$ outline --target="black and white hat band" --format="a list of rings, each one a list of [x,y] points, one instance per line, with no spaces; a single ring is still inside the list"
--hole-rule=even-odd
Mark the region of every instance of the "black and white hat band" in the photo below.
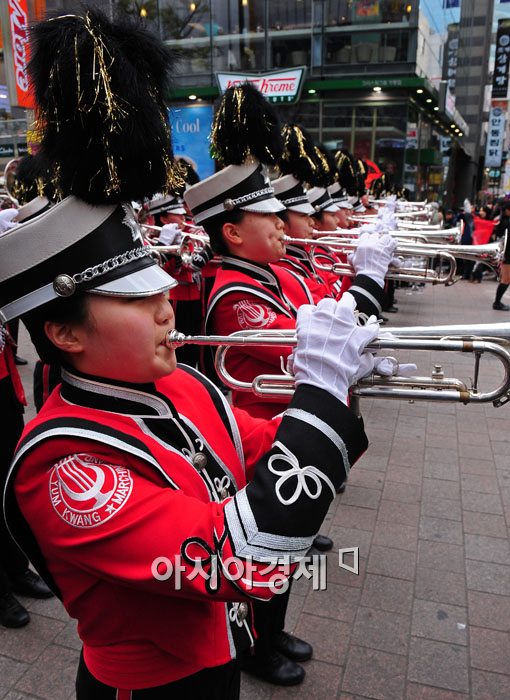
[[[289,210],[304,214],[312,215],[314,210],[309,201],[305,190],[301,182],[292,175],[286,175],[272,182],[276,197]]]
[[[169,213],[180,215],[185,215],[186,213],[182,199],[173,195],[160,195],[149,201],[148,210],[149,214],[153,215]]]
[[[325,188],[315,187],[307,191],[308,199],[313,208],[315,213],[320,213],[324,211],[333,212],[338,211],[338,207],[333,202],[328,192]]]
[[[193,214],[194,221],[198,224],[230,211],[237,210],[250,211],[256,213],[276,213],[286,208],[275,198],[273,188],[260,163],[254,162],[249,164],[239,165],[232,165],[188,188],[184,194],[184,199]]]
[[[78,291],[91,291],[95,293],[119,296],[148,296],[168,289],[175,285],[175,280],[159,268],[148,247],[144,245],[139,226],[130,205],[89,205],[73,197],[69,197],[48,210],[0,236],[0,321],[4,322],[20,316],[54,299],[71,296]]]

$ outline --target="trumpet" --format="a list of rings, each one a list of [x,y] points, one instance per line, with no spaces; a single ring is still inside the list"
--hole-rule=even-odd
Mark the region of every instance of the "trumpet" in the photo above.
[[[506,244],[506,234],[505,237],[496,242],[482,245],[435,245],[418,243],[408,246],[408,250],[413,251],[412,255],[422,255],[428,257],[434,257],[441,252],[448,252],[456,258],[482,263],[489,267],[497,270],[502,261]]]
[[[201,242],[201,243],[205,244],[209,243],[210,239],[205,233],[201,234],[183,231],[182,233],[183,237]],[[143,228],[159,232],[161,231],[162,227],[153,225],[143,224],[142,225]],[[204,230],[193,225],[189,225],[190,229],[195,229]],[[186,223],[185,228],[189,227]]]
[[[458,243],[461,233],[458,227],[450,229],[429,230],[421,226],[417,226],[416,228],[391,230],[385,231],[394,237],[400,239],[418,240],[427,243]],[[344,229],[338,229],[327,231],[314,230],[313,235],[317,238],[329,236],[346,237],[351,239],[364,233],[360,228]]]
[[[436,284],[446,284],[454,280],[456,272],[456,261],[452,254],[446,251],[439,251],[433,254],[440,259],[440,267],[439,272],[433,269],[425,267],[389,267],[385,278],[402,281],[421,282]],[[290,244],[317,246],[324,246],[337,253],[349,253],[355,251],[358,245],[357,241],[344,241],[326,237],[319,239],[297,239],[284,236],[284,242]],[[318,261],[315,249],[311,255],[311,261],[314,267],[318,270],[331,272],[340,276],[354,277],[356,273],[353,266],[349,263],[341,263],[323,264]],[[413,247],[398,246],[395,252],[399,256],[407,256],[424,257],[423,253],[416,252],[417,244]],[[446,263],[446,271],[443,273],[443,263]]]
[[[498,408],[510,400],[510,323],[472,325],[396,327],[384,329],[392,336],[378,338],[366,347],[370,350],[411,350],[473,353],[475,365],[470,387],[460,379],[445,377],[441,365],[436,364],[430,376],[403,377],[399,376],[383,377],[373,374],[361,380],[351,388],[351,406],[356,409],[360,397],[406,400],[428,400],[445,402],[476,403],[491,403]],[[278,375],[259,375],[250,382],[237,379],[230,374],[226,367],[226,355],[231,347],[266,346],[296,347],[297,337],[294,329],[280,330],[255,330],[239,331],[227,336],[188,336],[174,330],[167,333],[166,346],[173,348],[186,344],[207,345],[218,348],[215,359],[216,370],[222,381],[229,387],[238,391],[251,392],[264,397],[292,396],[295,388],[294,378],[289,372]],[[503,378],[497,387],[481,392],[478,387],[481,359],[484,354],[495,357],[501,362],[503,369]]]

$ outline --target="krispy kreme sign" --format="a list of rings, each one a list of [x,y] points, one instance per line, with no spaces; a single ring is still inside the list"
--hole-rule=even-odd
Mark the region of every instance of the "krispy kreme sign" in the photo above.
[[[299,98],[304,77],[305,68],[303,67],[287,70],[256,74],[250,73],[218,72],[216,75],[220,92],[222,93],[229,88],[247,82],[252,83],[270,102],[284,102],[289,103],[297,101]]]
[[[10,101],[14,105],[27,108],[33,108],[33,100],[30,90],[27,69],[29,59],[28,42],[28,17],[27,0],[3,0],[0,4],[3,8],[0,14],[4,44],[4,53],[7,83],[9,88]]]

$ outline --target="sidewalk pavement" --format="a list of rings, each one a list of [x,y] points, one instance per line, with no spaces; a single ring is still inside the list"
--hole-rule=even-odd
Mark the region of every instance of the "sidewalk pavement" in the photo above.
[[[510,404],[496,410],[491,404],[461,404],[380,400],[362,400],[361,406],[371,447],[352,469],[346,493],[336,498],[321,531],[334,539],[335,548],[359,547],[360,574],[356,575],[338,567],[338,551],[328,554],[327,591],[312,591],[312,582],[302,578],[294,584],[286,627],[314,645],[314,659],[304,665],[308,674],[302,687],[280,689],[243,676],[241,700],[313,699],[446,700],[508,700],[510,693]],[[74,624],[57,601],[22,600],[31,612],[31,624],[20,630],[0,629],[0,697],[12,700],[33,697],[55,700],[74,697],[73,684],[80,646]],[[422,294],[397,293],[399,313],[389,315],[391,325],[421,325],[510,321],[510,314],[491,310],[496,283],[485,281],[480,285],[461,282],[451,288],[426,288]],[[435,363],[442,363],[447,376],[472,377],[472,356],[424,352],[419,373],[427,374]],[[21,335],[20,354],[31,361],[23,370],[24,384],[29,392],[34,357],[25,336]],[[482,371],[482,378],[497,381],[500,370],[493,360]],[[419,356],[413,353],[403,353],[402,360]]]

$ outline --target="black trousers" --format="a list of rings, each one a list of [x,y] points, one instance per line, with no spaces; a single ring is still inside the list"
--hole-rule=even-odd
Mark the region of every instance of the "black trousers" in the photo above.
[[[86,667],[82,654],[80,658],[76,682],[76,700],[238,700],[240,695],[240,673],[238,661],[234,660],[224,665],[203,670],[193,675],[165,685],[152,688],[129,691],[123,691],[106,685],[95,679]]]
[[[270,600],[266,602],[256,601],[253,602],[254,618],[254,624],[257,635],[257,639],[255,645],[255,656],[263,656],[271,652],[274,647],[274,639],[277,634],[283,631],[285,624],[285,618],[288,605],[291,587],[292,579],[289,579],[289,586],[286,592],[276,595]]]
[[[10,378],[6,377],[0,381],[0,413],[2,425],[2,435],[0,441],[0,492],[3,496],[5,483],[16,445],[24,428],[23,408],[17,399],[14,392]],[[11,538],[3,517],[3,510],[0,505],[0,595],[6,592],[10,589],[7,576],[23,573],[28,567],[29,562],[27,558]]]

